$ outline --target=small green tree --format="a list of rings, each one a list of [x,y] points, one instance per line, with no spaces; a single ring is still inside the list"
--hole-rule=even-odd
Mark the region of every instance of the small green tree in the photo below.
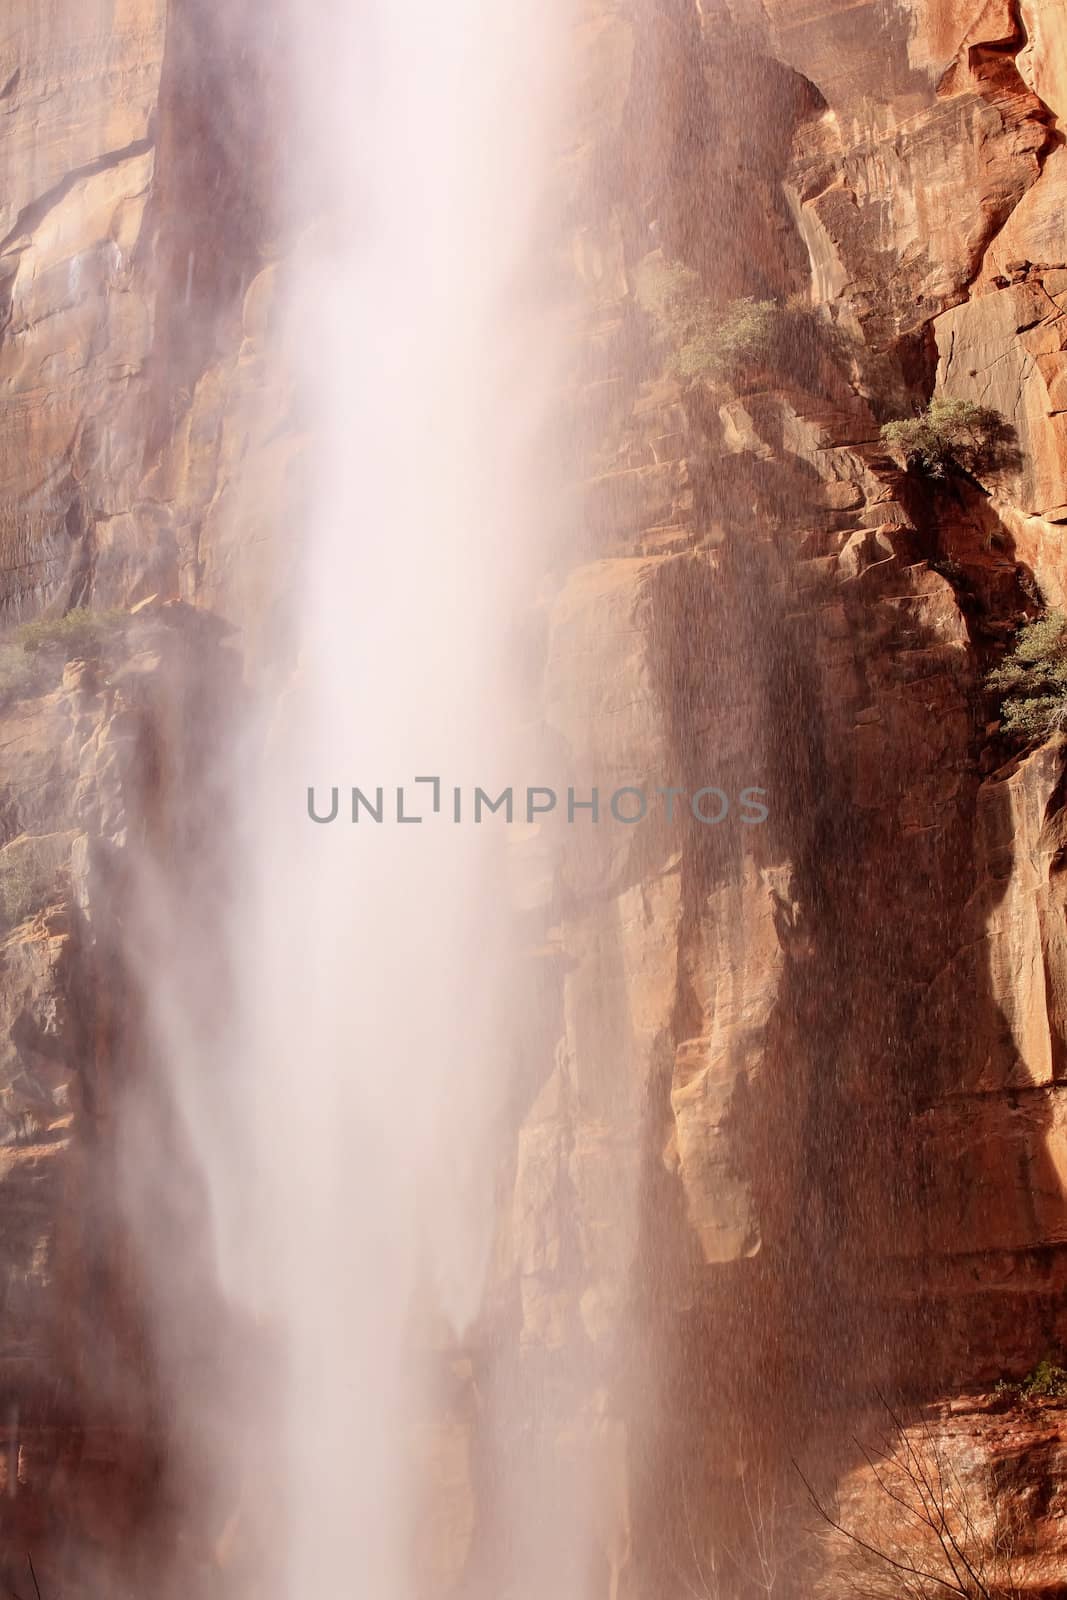
[[[729,381],[745,371],[775,360],[782,324],[788,313],[777,302],[744,297],[717,308],[705,292],[698,274],[684,265],[651,257],[639,267],[636,277],[637,302],[649,313],[664,339],[672,346],[670,367],[681,380]]]
[[[98,653],[103,646],[115,638],[129,620],[129,614],[121,609],[95,611],[79,606],[56,618],[40,618],[22,625],[13,632],[14,643],[28,655],[49,654],[69,660],[81,655]]]
[[[1023,1395],[1030,1398],[1062,1398],[1067,1396],[1067,1370],[1053,1361],[1052,1356],[1045,1356],[1023,1382],[1022,1389]]]
[[[44,692],[57,680],[63,664],[79,656],[98,657],[123,637],[131,619],[129,613],[120,609],[95,611],[80,606],[60,617],[36,619],[19,626],[0,645],[0,704]]]
[[[1043,739],[1062,724],[1067,707],[1067,617],[1062,611],[1053,610],[1019,629],[1014,646],[1002,663],[986,675],[985,687],[999,698],[1003,731],[1024,741]]]
[[[882,427],[880,437],[903,467],[933,478],[945,478],[951,470],[974,471],[1005,463],[1004,447],[1008,431],[1000,415],[994,410],[964,399],[937,398],[916,417],[891,421]]]
[[[1024,1379],[1016,1381],[1001,1379],[995,1386],[994,1393],[1002,1398],[1020,1400],[1029,1400],[1043,1398],[1067,1398],[1067,1370],[1055,1362],[1051,1355],[1043,1358]]]

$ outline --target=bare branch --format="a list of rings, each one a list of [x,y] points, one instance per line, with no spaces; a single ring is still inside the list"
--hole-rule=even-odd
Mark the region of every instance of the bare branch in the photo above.
[[[709,1587],[698,1555],[690,1518],[686,1486],[684,1476],[681,1483],[683,1510],[690,1547],[694,1563],[706,1600],[715,1600],[715,1592]]]
[[[978,1590],[981,1600],[990,1600],[989,1591],[980,1570],[976,1569],[954,1534],[946,1510],[942,1454],[934,1441],[926,1418],[919,1421],[924,1444],[935,1465],[938,1485],[935,1491],[926,1463],[911,1441],[907,1428],[882,1393],[876,1391],[880,1401],[890,1418],[896,1431],[897,1448],[904,1451],[906,1459],[901,1463],[898,1454],[893,1455],[923,1500],[927,1524],[936,1537],[954,1577],[966,1594],[964,1579],[968,1577]]]
[[[851,1527],[821,1501],[795,1460],[792,1464],[820,1518],[852,1550],[848,1591],[857,1600],[926,1600],[953,1595],[960,1600],[1018,1600],[1020,1591],[1015,1580],[1016,1545],[1014,1525],[1006,1525],[994,1475],[988,1502],[979,1498],[974,1475],[965,1476],[924,1413],[908,1426],[881,1393],[877,1395],[890,1425],[872,1450],[855,1438],[851,1441],[862,1457],[879,1495],[898,1513],[898,1527],[888,1526],[860,1500],[858,1515],[850,1517]]]
[[[966,1590],[958,1584],[905,1562],[899,1561],[886,1551],[869,1543],[854,1530],[849,1529],[835,1519],[823,1506],[796,1461],[791,1462],[801,1480],[816,1511],[827,1524],[857,1547],[864,1550],[899,1573],[909,1575],[937,1585],[950,1593],[959,1595],[964,1600],[970,1600]]]

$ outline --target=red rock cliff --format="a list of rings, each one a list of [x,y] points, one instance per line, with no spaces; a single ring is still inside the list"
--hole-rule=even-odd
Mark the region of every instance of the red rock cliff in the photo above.
[[[548,550],[541,713],[576,785],[766,788],[770,819],[754,829],[652,825],[593,849],[561,832],[536,857],[527,1039],[498,1181],[498,1235],[486,1312],[470,1348],[445,1363],[441,1412],[423,1436],[434,1499],[425,1562],[435,1592],[504,1593],[517,1555],[494,1537],[494,1484],[548,1482],[558,1523],[597,1529],[581,1592],[599,1596],[758,1591],[761,1553],[749,1505],[753,1477],[781,1488],[780,1593],[803,1592],[823,1556],[802,1548],[793,1457],[847,1503],[872,1491],[858,1436],[878,1388],[917,1409],[969,1475],[1022,1516],[1020,1581],[1034,1594],[1067,1587],[1060,1408],[992,1400],[992,1384],[1067,1348],[1064,1071],[1067,1021],[1062,740],[1011,746],[980,683],[1019,625],[1067,591],[1065,366],[1067,25],[1053,0],[909,0],[813,6],[805,0],[588,0],[573,30],[581,85],[558,190],[582,317],[564,406],[574,474],[584,485],[580,541]],[[115,1095],[144,1071],[135,992],[113,925],[128,851],[175,839],[202,774],[173,727],[224,670],[209,617],[240,625],[253,664],[283,615],[285,495],[298,502],[299,429],[265,349],[278,273],[291,246],[272,219],[265,124],[209,70],[240,20],[191,0],[47,7],[20,0],[2,35],[4,173],[0,588],[10,622],[152,600],[106,675],[89,664],[5,692],[0,812],[4,1304],[0,1365],[8,1418],[2,1553],[14,1577],[24,1546],[69,1600],[107,1571],[144,1585],[164,1544],[187,1562],[189,1592],[215,1593],[227,1532],[176,1492],[167,1473],[166,1362],[140,1323],[135,1255],[116,1216]],[[648,259],[683,262],[716,308],[745,297],[790,303],[812,333],[726,386],[678,381],[638,290]],[[935,397],[976,400],[1006,420],[1013,452],[996,470],[925,480],[890,458],[879,427]],[[247,66],[260,106],[277,92],[267,48]],[[479,1422],[505,1393],[516,1436],[502,1440]]]

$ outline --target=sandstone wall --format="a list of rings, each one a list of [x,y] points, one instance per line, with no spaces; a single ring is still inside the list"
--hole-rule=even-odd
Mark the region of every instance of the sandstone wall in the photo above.
[[[748,1551],[738,1593],[756,1572],[742,1458],[770,1481],[789,1454],[847,1468],[848,1407],[893,1384],[919,1402],[1025,1370],[1064,1341],[1061,850],[1063,757],[1056,743],[1019,759],[998,743],[979,676],[1035,602],[1061,603],[1059,373],[1063,250],[1056,25],[1006,6],[724,6],[605,8],[582,32],[602,151],[577,163],[574,259],[587,299],[587,347],[570,396],[587,448],[585,564],[562,563],[550,624],[547,713],[578,768],[639,785],[667,767],[676,783],[766,786],[772,813],[764,828],[653,830],[617,850],[561,841],[553,937],[563,955],[558,1039],[519,1133],[513,1203],[537,1247],[514,1246],[525,1364],[555,1362],[561,1433],[585,1401],[589,1478],[595,1479],[605,1407],[628,1437],[628,1492],[602,1553],[608,1593],[661,1593],[683,1568],[699,1590],[732,1539]],[[712,298],[801,295],[837,334],[837,360],[752,377],[732,399],[674,386],[635,296],[636,268],[653,250],[697,268]],[[986,483],[923,489],[885,457],[878,426],[935,393],[993,404],[1013,427],[1020,462]],[[1033,1519],[1028,1581],[1038,1589],[1064,1559],[1055,1520]],[[621,1274],[630,1321],[590,1314],[618,1299]],[[1060,1469],[1035,1446],[1034,1482]],[[560,1360],[569,1306],[573,1361]],[[607,1157],[611,1198],[596,1175]]]

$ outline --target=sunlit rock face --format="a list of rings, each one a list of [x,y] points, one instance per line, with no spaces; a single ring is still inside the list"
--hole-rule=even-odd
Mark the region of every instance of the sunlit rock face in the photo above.
[[[816,85],[826,106],[799,141],[797,172],[806,230],[822,247],[821,272],[850,279],[853,303],[875,338],[920,327],[938,310],[963,298],[983,264],[985,251],[1041,173],[1042,158],[1051,146],[1051,109],[1037,90],[1034,72],[1016,60],[1026,41],[1024,27],[1011,4],[937,4],[910,7],[834,6],[818,12],[786,5],[764,7],[766,46]],[[741,26],[759,28],[763,17],[738,5],[733,16]]]
[[[464,1351],[444,1350],[437,1402],[411,1428],[426,1495],[416,1565],[426,1595],[496,1596],[565,1577],[576,1600],[659,1594],[753,1565],[752,1474],[796,1504],[791,1455],[859,1503],[875,1491],[854,1447],[876,1385],[930,1405],[969,1473],[1000,1474],[1030,1515],[1025,1580],[1034,1594],[1067,1583],[1057,1402],[1004,1416],[978,1394],[1067,1344],[1064,1077],[1067,1035],[1062,748],[1056,740],[1018,759],[991,732],[979,680],[1022,616],[1067,594],[1063,363],[1067,174],[1055,124],[1067,107],[1067,33],[1057,4],[589,3],[573,26],[575,120],[560,138],[561,270],[578,309],[563,412],[582,526],[546,541],[533,701],[555,763],[581,797],[627,786],[766,790],[767,822],[676,820],[545,828],[515,845],[530,936],[518,1077],[497,1155],[495,1244],[483,1315]],[[2,234],[0,594],[11,622],[81,603],[128,606],[156,595],[145,628],[101,678],[77,666],[0,709],[0,1017],[0,1187],[5,1219],[0,1571],[22,1593],[29,1548],[50,1594],[93,1597],[111,1580],[204,1595],[253,1568],[255,1512],[231,1492],[178,1492],[158,1354],[119,1202],[118,1089],[148,1072],[116,920],[130,847],[194,814],[208,777],[193,757],[159,767],[164,738],[234,670],[217,634],[198,635],[187,611],[238,623],[249,673],[279,671],[303,438],[270,344],[293,242],[271,216],[269,29],[200,4],[36,6],[22,0],[0,36]],[[838,330],[840,348],[714,393],[677,383],[635,294],[639,264],[655,251],[694,267],[714,301],[797,297]],[[987,479],[931,490],[886,457],[878,426],[934,394],[992,404],[1013,426],[1019,459]],[[567,1557],[507,1538],[509,1497],[536,1493]],[[799,1595],[823,1558],[784,1517],[780,1548]],[[238,95],[224,66],[237,37],[252,50]],[[185,1222],[203,1227],[193,1182]]]
[[[519,1133],[514,1207],[542,1224],[515,1261],[528,1347],[565,1341],[565,1310],[599,1301],[603,1193],[588,1183],[592,1153],[614,1139],[617,1188],[625,1186],[635,1062],[641,1087],[637,1255],[615,1254],[629,1269],[631,1355],[619,1360],[600,1325],[580,1327],[629,1443],[623,1586],[658,1588],[681,1569],[700,1587],[680,1484],[744,1544],[744,1455],[772,1479],[786,1444],[848,1467],[847,1426],[824,1413],[890,1384],[927,1399],[1019,1369],[1062,1339],[1063,1131],[1058,1099],[1063,918],[1057,907],[1061,755],[1056,745],[1016,765],[988,744],[977,680],[998,641],[1040,594],[1060,603],[1058,373],[1062,231],[1057,233],[1056,31],[1004,8],[743,8],[708,4],[601,12],[580,30],[587,117],[569,175],[584,198],[572,252],[587,304],[586,342],[569,399],[582,427],[586,563],[564,573],[548,622],[547,711],[573,758],[638,783],[666,760],[677,782],[766,785],[771,817],[748,836],[688,827],[609,850],[565,838],[559,852],[562,903],[560,1040],[553,1069]],[[802,295],[864,351],[847,379],[839,363],[751,378],[733,399],[697,400],[667,379],[635,297],[639,263],[653,250],[697,268],[713,298]],[[934,391],[994,405],[1014,426],[1020,457],[989,482],[932,499],[885,457],[878,424],[915,408]],[[561,1162],[571,1180],[571,1295],[562,1294]],[[1030,1581],[1047,1583],[1057,1535],[1042,1523]],[[607,1052],[618,1073],[607,1130],[596,1060]],[[703,1524],[699,1566],[715,1571],[716,1536]],[[588,993],[602,1009],[593,1041],[581,1021]],[[1059,1474],[1056,1458],[1041,1456],[1036,1478]],[[586,976],[591,925],[600,969]],[[596,636],[596,665],[575,672]]]
[[[153,166],[152,118],[158,103],[165,21],[162,3],[38,4],[28,0],[10,8],[3,25],[4,195],[0,220],[0,260],[4,313],[2,460],[9,490],[0,525],[4,564],[3,595],[14,611],[31,614],[76,574],[92,527],[80,486],[100,446],[95,435],[121,400],[124,385],[145,363],[151,336],[149,307],[131,283],[133,257],[141,237]]]
[[[0,443],[9,492],[0,520],[4,568],[0,599],[8,618],[31,617],[47,605],[120,602],[218,588],[221,566],[231,607],[265,615],[271,604],[252,559],[232,550],[233,528],[257,522],[261,557],[268,534],[260,505],[276,505],[280,451],[256,475],[263,501],[227,485],[234,451],[255,451],[258,431],[276,427],[280,408],[255,360],[271,312],[270,207],[258,182],[269,140],[261,123],[247,123],[257,92],[267,110],[271,15],[260,10],[254,37],[236,5],[126,3],[48,6],[20,0],[3,26],[4,195],[0,245],[4,340],[0,371],[5,401]],[[240,42],[240,74],[224,67]]]

